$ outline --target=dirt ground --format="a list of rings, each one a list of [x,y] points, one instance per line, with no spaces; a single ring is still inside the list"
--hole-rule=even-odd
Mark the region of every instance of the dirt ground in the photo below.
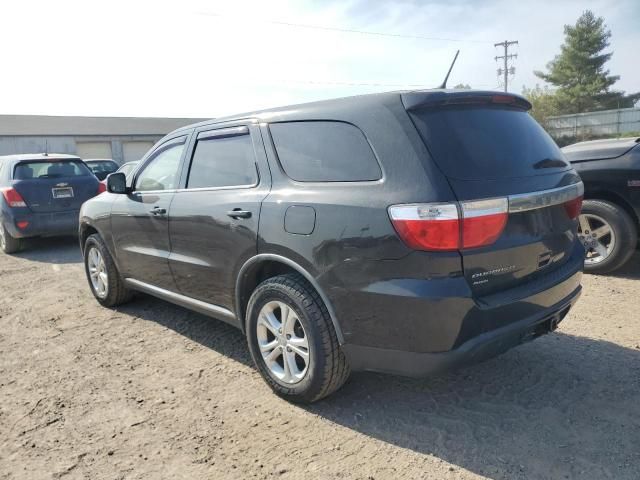
[[[117,311],[101,308],[89,293],[75,239],[47,240],[33,241],[29,249],[15,256],[0,255],[0,478],[154,479],[159,478],[406,479],[519,479],[640,479],[640,254],[621,272],[609,277],[584,276],[584,296],[556,332],[487,362],[452,374],[421,381],[371,374],[354,374],[345,387],[331,398],[309,407],[292,406],[272,394],[253,368],[241,333],[224,324],[149,297],[141,297]]]

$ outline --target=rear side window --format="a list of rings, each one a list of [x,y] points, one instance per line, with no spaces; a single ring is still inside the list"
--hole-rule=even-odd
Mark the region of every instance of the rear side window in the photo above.
[[[437,164],[447,176],[460,179],[479,179],[510,178],[550,173],[570,168],[559,148],[551,138],[526,111],[496,107],[471,107],[467,106],[427,109],[411,113],[414,122]]]
[[[250,135],[247,133],[239,135],[231,136],[218,135],[210,137],[199,138],[195,147],[191,164],[187,188],[203,188],[251,186],[257,184],[257,174],[254,151]]]
[[[25,180],[43,178],[50,178],[73,177],[91,175],[91,173],[83,162],[71,160],[60,160],[56,161],[30,161],[18,163],[14,169],[13,178],[16,180]]]
[[[270,129],[274,144],[282,167],[287,175],[294,180],[304,182],[346,182],[379,180],[382,176],[382,172],[370,145],[361,130],[348,123],[328,121],[309,121],[307,122],[287,122],[270,124]]]

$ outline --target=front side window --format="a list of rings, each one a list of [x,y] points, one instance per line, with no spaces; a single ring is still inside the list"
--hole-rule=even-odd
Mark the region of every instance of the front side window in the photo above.
[[[256,184],[258,180],[253,145],[249,134],[231,136],[218,136],[199,138],[194,149],[187,188],[205,188],[250,186]]]
[[[179,165],[185,145],[186,144],[182,143],[169,146],[161,150],[145,167],[137,178],[135,191],[147,191],[170,190],[177,188],[179,179]]]

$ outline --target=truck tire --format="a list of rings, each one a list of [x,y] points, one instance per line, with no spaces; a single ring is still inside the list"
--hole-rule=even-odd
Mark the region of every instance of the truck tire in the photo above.
[[[286,274],[267,279],[256,288],[248,303],[246,319],[246,330],[249,348],[254,362],[265,381],[277,395],[296,403],[312,403],[329,395],[341,387],[350,376],[350,368],[340,347],[330,315],[318,293],[303,277],[297,274]]]
[[[638,240],[638,236],[636,224],[627,212],[619,206],[611,202],[603,200],[585,200],[579,218],[579,237],[585,248],[586,253],[585,264],[585,271],[589,273],[600,274],[612,272],[625,264],[634,253]]]
[[[86,239],[84,247],[84,263],[87,279],[91,290],[94,296],[100,304],[106,307],[115,307],[129,301],[133,295],[132,291],[126,288],[113,260],[101,237],[97,234],[92,234]]]

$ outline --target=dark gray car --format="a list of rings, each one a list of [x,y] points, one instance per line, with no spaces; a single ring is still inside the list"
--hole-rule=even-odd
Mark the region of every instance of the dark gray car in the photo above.
[[[99,303],[113,307],[131,298],[132,291],[144,292],[228,322],[245,332],[256,367],[276,393],[294,401],[311,402],[330,394],[343,384],[352,370],[369,370],[420,377],[481,360],[555,329],[579,297],[584,252],[575,232],[582,196],[582,183],[555,144],[526,111],[531,107],[522,97],[491,92],[434,90],[369,95],[273,109],[208,121],[174,131],[156,144],[129,178],[117,172],[108,177],[108,192],[84,204],[81,214],[80,236],[89,284]]]

